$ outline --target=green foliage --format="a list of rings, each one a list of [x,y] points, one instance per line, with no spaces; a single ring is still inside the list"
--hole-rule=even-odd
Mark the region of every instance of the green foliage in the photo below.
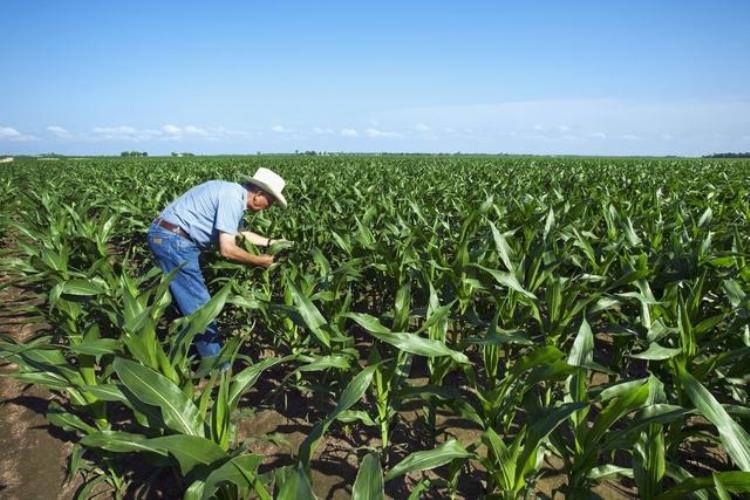
[[[36,291],[39,304],[27,310],[53,327],[23,342],[0,336],[0,357],[17,368],[6,376],[45,387],[58,396],[46,414],[50,423],[79,435],[72,470],[87,473],[82,495],[104,481],[120,496],[129,490],[121,455],[137,453],[159,468],[171,468],[186,498],[307,498],[313,496],[312,468],[318,446],[327,433],[342,431],[342,425],[375,427],[380,439],[360,445],[362,461],[351,491],[354,497],[381,499],[395,482],[416,479],[413,494],[456,495],[463,473],[482,471],[486,497],[513,499],[532,495],[550,454],[560,458],[567,482],[560,492],[572,498],[587,498],[600,482],[631,477],[641,498],[720,497],[748,493],[750,398],[750,270],[747,263],[750,235],[750,168],[746,161],[397,156],[315,156],[303,154],[287,157],[90,159],[49,164],[21,158],[0,171],[0,235],[7,241],[1,269],[13,282]],[[213,293],[212,301],[190,317],[168,321],[170,279],[151,266],[144,236],[152,219],[170,200],[197,183],[214,178],[232,179],[269,163],[288,180],[289,211],[254,213],[247,222],[257,232],[295,242],[272,250],[280,262],[267,270],[244,267],[207,254],[205,272]],[[260,474],[261,459],[237,443],[237,418],[244,394],[271,370],[284,373],[280,391],[300,390],[322,404],[293,464]],[[193,337],[216,319],[228,337],[219,359],[200,367],[188,352]],[[696,442],[713,446],[728,458],[726,466],[694,477],[685,466]],[[438,413],[461,419],[477,429],[476,437],[461,443],[452,439]],[[394,429],[421,426],[431,431],[420,449],[404,450]],[[273,350],[261,360],[247,355],[260,342]],[[406,407],[421,414],[416,422],[402,418]],[[212,369],[227,361],[232,368],[223,375]]]

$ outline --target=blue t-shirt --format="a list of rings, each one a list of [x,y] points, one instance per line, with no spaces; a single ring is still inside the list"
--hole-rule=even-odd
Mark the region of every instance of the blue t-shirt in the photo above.
[[[241,225],[247,202],[247,190],[241,185],[236,183],[218,180],[213,180],[201,184],[192,188],[172,202],[161,212],[160,217],[168,222],[180,226],[202,249],[218,242],[219,232],[237,234]]]

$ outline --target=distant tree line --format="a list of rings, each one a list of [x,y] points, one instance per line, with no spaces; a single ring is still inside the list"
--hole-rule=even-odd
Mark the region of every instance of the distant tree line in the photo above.
[[[119,155],[122,157],[148,157],[148,152],[131,151],[124,151]]]
[[[728,152],[724,153],[717,153],[703,156],[703,158],[750,158],[750,152],[746,152],[742,153],[742,152],[737,153]]]
[[[194,153],[186,152],[172,152],[171,155],[173,157],[191,157],[195,156]]]

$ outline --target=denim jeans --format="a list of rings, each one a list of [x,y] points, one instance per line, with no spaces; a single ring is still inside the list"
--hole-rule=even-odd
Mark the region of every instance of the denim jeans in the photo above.
[[[148,244],[159,266],[164,273],[169,273],[178,266],[183,265],[168,287],[181,314],[186,317],[208,302],[211,298],[203,277],[199,264],[200,249],[195,243],[179,235],[173,233],[159,226],[152,225],[147,236]],[[193,341],[193,345],[202,358],[218,356],[221,346],[216,323],[212,323],[203,334],[196,335]]]

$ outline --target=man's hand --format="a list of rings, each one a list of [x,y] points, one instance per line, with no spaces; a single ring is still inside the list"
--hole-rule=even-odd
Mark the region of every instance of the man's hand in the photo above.
[[[269,267],[274,264],[275,261],[274,256],[266,254],[262,254],[264,255],[259,255],[255,258],[259,259],[257,265],[268,268]]]
[[[240,263],[254,265],[269,268],[274,262],[274,257],[270,255],[253,255],[236,245],[235,240],[235,235],[222,232],[219,235],[219,249],[220,253],[223,257]]]

